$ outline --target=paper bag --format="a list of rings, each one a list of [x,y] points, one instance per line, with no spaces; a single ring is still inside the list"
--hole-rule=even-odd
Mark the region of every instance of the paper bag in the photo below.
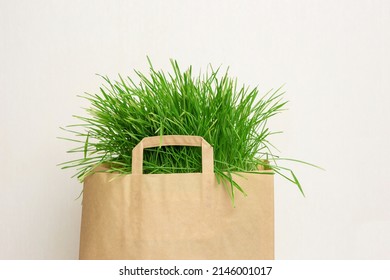
[[[232,204],[225,186],[217,181],[213,171],[213,149],[203,138],[195,136],[160,136],[144,138],[132,151],[132,174],[127,175],[103,172],[105,167],[102,167],[86,178],[84,183],[80,248],[80,259],[223,259],[274,259],[274,195],[272,174],[254,174],[246,173],[232,174],[233,179],[246,191],[247,197],[236,191],[235,196],[235,208]],[[202,150],[202,173],[154,174],[142,174],[143,149],[162,145],[200,146]]]

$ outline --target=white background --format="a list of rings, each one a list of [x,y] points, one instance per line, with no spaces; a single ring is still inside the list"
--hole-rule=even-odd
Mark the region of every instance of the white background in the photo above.
[[[0,259],[76,259],[78,255],[81,201],[76,199],[82,187],[72,176],[73,170],[60,170],[55,164],[71,159],[64,151],[74,146],[55,137],[64,135],[58,127],[74,123],[73,114],[83,114],[81,107],[89,105],[75,95],[97,91],[101,81],[94,73],[115,77],[118,73],[132,75],[133,68],[145,71],[147,67],[146,55],[150,56],[156,68],[169,69],[169,58],[176,58],[183,68],[191,64],[197,69],[204,69],[208,64],[230,66],[231,75],[239,77],[240,82],[250,85],[258,85],[262,93],[286,83],[285,87],[289,110],[278,116],[271,125],[276,130],[283,130],[284,134],[275,136],[274,141],[283,156],[301,159],[321,165],[326,171],[298,165],[293,165],[305,189],[306,198],[302,197],[295,187],[282,179],[276,178],[276,259],[390,259],[390,126],[390,1],[308,1],[68,1],[1,1],[0,5],[0,197]]]

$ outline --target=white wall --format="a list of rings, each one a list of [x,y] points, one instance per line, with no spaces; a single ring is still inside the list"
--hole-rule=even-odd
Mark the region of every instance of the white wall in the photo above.
[[[72,171],[62,171],[55,165],[71,158],[65,152],[71,145],[55,138],[62,134],[58,127],[73,123],[72,114],[80,114],[85,102],[75,96],[85,91],[96,92],[101,81],[94,73],[107,74],[113,78],[117,73],[130,74],[133,68],[147,70],[146,55],[150,56],[157,68],[168,68],[170,58],[175,58],[184,66],[191,64],[203,68],[208,64],[231,66],[231,74],[239,77],[242,83],[254,85],[259,84],[263,92],[286,83],[286,98],[290,100],[289,108],[272,123],[275,130],[281,129],[286,132],[273,138],[283,155],[319,164],[325,168],[325,172],[294,164],[305,189],[306,198],[302,197],[294,186],[280,179],[276,179],[276,258],[284,259],[390,259],[390,147],[390,96],[390,1],[205,1],[69,1],[0,1],[0,154],[2,165],[0,169],[0,259],[77,259],[81,202],[74,200],[81,190],[81,185],[71,177]]]

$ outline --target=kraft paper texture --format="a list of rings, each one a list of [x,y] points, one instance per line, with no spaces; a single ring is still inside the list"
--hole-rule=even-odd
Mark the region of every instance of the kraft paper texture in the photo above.
[[[164,136],[144,138],[133,150],[132,174],[127,175],[102,172],[106,168],[100,165],[92,175],[88,176],[84,182],[80,247],[80,259],[138,259],[142,260],[155,259],[202,259],[207,260],[222,259],[274,259],[274,187],[272,174],[254,174],[244,173],[232,174],[233,179],[249,194],[245,197],[239,191],[235,191],[235,209],[233,206],[224,185],[218,183],[213,172],[213,149],[203,138],[195,136]],[[142,153],[144,148],[159,146],[160,145],[202,146],[202,173],[158,174],[142,174]]]

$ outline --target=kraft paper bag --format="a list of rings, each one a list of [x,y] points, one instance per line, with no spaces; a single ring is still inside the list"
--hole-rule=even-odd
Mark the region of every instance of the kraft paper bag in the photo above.
[[[274,195],[272,174],[256,174],[246,173],[232,174],[233,179],[245,190],[248,196],[243,196],[240,192],[236,191],[234,208],[223,183],[218,183],[213,171],[213,149],[203,138],[195,136],[160,136],[144,138],[132,151],[132,174],[127,175],[104,172],[105,167],[101,166],[91,175],[86,178],[84,184],[80,246],[80,259],[138,259],[142,260],[153,259],[211,259],[274,259]],[[202,147],[202,173],[156,174],[142,174],[143,149],[167,145],[198,146]]]

